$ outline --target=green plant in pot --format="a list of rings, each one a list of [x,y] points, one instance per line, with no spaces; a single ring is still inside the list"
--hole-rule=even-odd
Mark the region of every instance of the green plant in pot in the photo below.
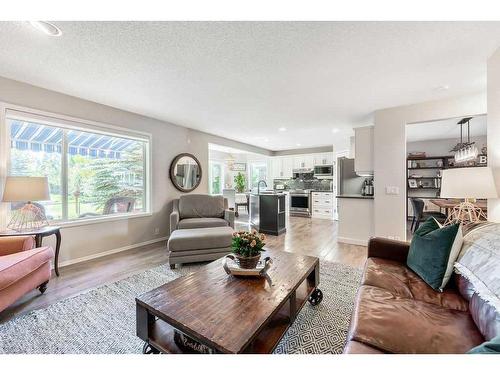
[[[233,233],[232,242],[232,251],[235,255],[241,268],[251,269],[256,267],[260,259],[265,243],[265,235],[253,230],[252,232],[243,231],[235,232]]]
[[[240,171],[234,178],[235,187],[237,192],[239,193],[243,193],[245,190],[246,180],[244,174],[243,175]]]

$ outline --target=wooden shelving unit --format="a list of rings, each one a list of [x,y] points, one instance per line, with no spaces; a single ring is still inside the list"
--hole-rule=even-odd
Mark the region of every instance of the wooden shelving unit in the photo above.
[[[440,198],[441,175],[440,171],[445,169],[458,168],[464,168],[486,166],[486,164],[479,164],[479,162],[475,162],[475,165],[454,165],[453,163],[454,155],[446,155],[442,156],[414,157],[407,157],[407,186],[406,190],[407,204],[407,217],[408,213],[409,198],[414,197],[424,199]],[[408,180],[416,179],[418,187],[413,188],[409,186]],[[418,177],[411,177],[417,174],[415,171],[421,171],[422,174],[418,173]],[[479,158],[486,156],[481,154]],[[435,192],[434,196],[431,192]]]

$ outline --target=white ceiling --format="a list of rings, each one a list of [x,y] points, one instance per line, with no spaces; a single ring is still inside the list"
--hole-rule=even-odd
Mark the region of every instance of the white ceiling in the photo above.
[[[257,155],[257,154],[249,152],[249,151],[242,150],[226,146],[215,144],[213,144],[209,143],[209,151],[217,151],[226,153],[231,154],[253,154]]]
[[[370,125],[373,110],[481,91],[486,89],[486,60],[500,44],[500,22],[176,22],[55,22],[64,34],[58,38],[51,38],[38,33],[25,22],[0,22],[0,75],[83,98],[273,150],[331,145],[346,147],[352,126]],[[449,90],[435,90],[441,85],[449,85]],[[287,131],[279,132],[278,127],[286,127]],[[341,130],[332,134],[333,128]]]
[[[407,125],[406,130],[407,142],[421,141],[443,139],[460,139],[460,126],[456,124],[463,118],[454,118],[445,120],[414,124]],[[475,117],[470,120],[470,137],[487,136],[487,115]],[[463,128],[463,137],[467,137],[467,131],[465,125]]]

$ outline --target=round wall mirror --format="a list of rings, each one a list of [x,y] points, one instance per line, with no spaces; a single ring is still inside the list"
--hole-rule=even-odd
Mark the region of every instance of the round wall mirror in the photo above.
[[[201,181],[202,175],[202,171],[200,163],[194,155],[187,153],[182,153],[175,157],[170,166],[170,177],[175,187],[182,192],[190,192],[197,188]]]

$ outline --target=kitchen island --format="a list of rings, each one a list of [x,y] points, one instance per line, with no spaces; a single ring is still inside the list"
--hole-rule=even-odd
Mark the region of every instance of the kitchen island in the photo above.
[[[261,233],[275,235],[280,235],[286,231],[286,195],[282,192],[266,191],[250,193],[250,221],[251,227]]]

